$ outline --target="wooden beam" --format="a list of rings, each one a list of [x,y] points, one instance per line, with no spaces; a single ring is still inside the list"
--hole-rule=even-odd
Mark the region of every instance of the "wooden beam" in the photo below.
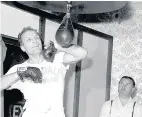
[[[112,40],[113,36],[103,33],[98,31],[84,26],[76,23],[73,23],[76,30],[77,29],[81,31],[85,32],[92,35],[102,38],[106,40]]]
[[[10,36],[6,36],[8,35],[1,34],[2,38],[5,43],[10,45],[17,46],[19,47],[20,45],[17,38]]]
[[[45,34],[45,30],[46,24],[45,26],[46,22],[46,19],[44,17],[40,17],[39,22],[39,30],[40,38],[42,42],[43,45],[44,43]]]
[[[113,46],[113,38],[111,38],[108,43],[108,52],[107,65],[107,71],[106,84],[106,92],[105,99],[107,102],[110,98],[110,94],[111,82],[111,74],[112,64],[112,60]]]
[[[3,75],[3,65],[2,52],[2,37],[0,35],[0,80]],[[3,117],[4,117],[4,100],[3,91],[1,91],[0,94],[0,116]]]
[[[81,63],[83,62],[80,61],[78,62],[77,62],[75,70],[76,72],[75,76],[74,91],[74,95],[73,110],[73,117],[78,117],[79,107],[79,103],[80,89],[80,85],[81,71]],[[83,40],[83,32],[79,30],[78,32],[77,45],[82,46]]]
[[[36,8],[31,7],[27,6],[26,6],[15,1],[2,1],[2,3],[9,5],[13,7],[15,7],[19,9],[23,10],[36,15],[41,16],[39,17],[44,17],[52,21],[59,23],[61,23],[63,17],[57,16],[54,14],[49,13]],[[101,32],[87,27],[73,22],[73,25],[75,29],[86,32],[90,34],[92,34],[99,37],[107,40],[112,39],[112,36]]]

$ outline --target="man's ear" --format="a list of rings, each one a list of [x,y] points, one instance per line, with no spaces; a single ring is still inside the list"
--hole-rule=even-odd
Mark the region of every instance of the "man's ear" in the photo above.
[[[133,87],[131,97],[134,98],[136,96],[137,92],[137,88],[135,87]]]
[[[25,50],[24,46],[21,45],[20,47],[23,52],[25,52]]]
[[[132,91],[133,93],[136,89],[134,86],[132,89]]]
[[[133,87],[132,92],[134,95],[137,93],[137,88],[135,87]]]

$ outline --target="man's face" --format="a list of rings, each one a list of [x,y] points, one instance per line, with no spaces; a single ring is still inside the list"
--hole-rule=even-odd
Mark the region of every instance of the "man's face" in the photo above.
[[[124,78],[122,78],[119,83],[118,90],[119,94],[125,96],[131,96],[132,93],[134,88],[132,80]]]
[[[41,52],[42,48],[41,39],[40,41],[39,35],[35,32],[31,30],[30,30],[26,31],[26,32],[22,34],[21,38],[22,42],[21,49],[27,53],[28,55],[32,55],[39,54]]]

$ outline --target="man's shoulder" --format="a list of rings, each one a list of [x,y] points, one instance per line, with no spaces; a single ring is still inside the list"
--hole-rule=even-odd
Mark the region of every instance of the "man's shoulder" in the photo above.
[[[107,100],[109,101],[105,101],[103,105],[104,106],[110,106],[112,100]]]
[[[6,74],[7,75],[11,73],[16,72],[18,67],[23,66],[26,64],[26,60],[25,62],[13,65],[8,71]]]
[[[106,101],[106,102],[103,104],[107,106],[108,104],[110,107],[110,103],[111,105],[114,101],[115,102],[119,100],[118,96],[115,97]]]
[[[136,107],[141,108],[142,110],[142,103],[138,102],[136,102]]]
[[[13,65],[12,67],[16,67],[27,64],[27,61],[24,61],[24,62]]]

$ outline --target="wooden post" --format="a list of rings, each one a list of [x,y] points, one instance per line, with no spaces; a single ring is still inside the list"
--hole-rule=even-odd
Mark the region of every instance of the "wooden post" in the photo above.
[[[79,106],[79,102],[80,90],[80,85],[81,71],[81,61],[77,62],[75,70],[76,71],[75,78],[74,91],[74,95],[73,110],[73,117],[78,117]],[[83,38],[83,31],[78,31],[78,34],[77,45],[82,46]]]
[[[40,17],[39,24],[39,31],[40,37],[42,41],[42,44],[44,44],[45,32],[45,27],[46,19],[44,17]]]
[[[3,66],[2,53],[2,37],[0,35],[0,81],[1,79],[2,74],[3,76]],[[2,90],[0,93],[0,116],[3,117],[4,117],[4,108],[3,104],[4,100],[3,102],[4,98]],[[1,86],[1,80],[0,82],[0,86]],[[0,88],[1,88],[2,87],[0,87]]]
[[[112,36],[109,40],[108,45],[108,52],[107,65],[107,71],[106,84],[106,92],[105,99],[107,102],[110,98],[110,94],[111,84],[111,73],[112,63],[112,59],[113,45],[113,38]]]

